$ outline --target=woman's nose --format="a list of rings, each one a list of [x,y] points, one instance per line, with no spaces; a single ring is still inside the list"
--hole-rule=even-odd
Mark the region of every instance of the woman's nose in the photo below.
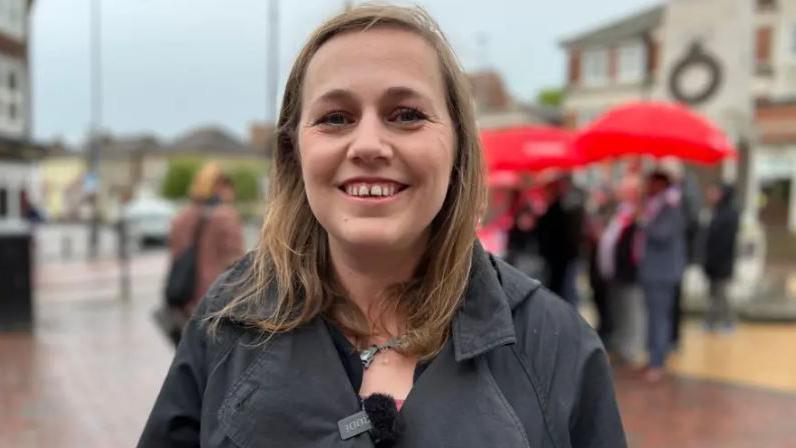
[[[386,132],[388,132],[378,114],[365,114],[361,118],[352,135],[353,139],[350,144],[348,152],[348,157],[353,160],[368,163],[389,160],[392,156],[392,150],[389,144],[384,139]]]

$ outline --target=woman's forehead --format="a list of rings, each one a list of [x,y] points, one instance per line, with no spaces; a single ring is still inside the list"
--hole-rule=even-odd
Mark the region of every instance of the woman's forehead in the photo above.
[[[424,38],[413,32],[396,28],[381,27],[368,30],[347,32],[334,37],[321,46],[309,62],[305,76],[302,95],[305,101],[312,101],[333,91],[342,91],[383,94],[388,90],[400,87],[415,91],[433,100],[444,98],[444,87],[437,52]]]

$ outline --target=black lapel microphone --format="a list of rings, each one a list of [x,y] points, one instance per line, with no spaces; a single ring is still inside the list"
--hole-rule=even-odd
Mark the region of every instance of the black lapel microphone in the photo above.
[[[390,396],[385,394],[373,394],[362,401],[363,410],[338,422],[341,437],[344,441],[365,432],[369,433],[375,444],[379,448],[392,446],[397,440],[403,431],[405,426],[394,399]]]

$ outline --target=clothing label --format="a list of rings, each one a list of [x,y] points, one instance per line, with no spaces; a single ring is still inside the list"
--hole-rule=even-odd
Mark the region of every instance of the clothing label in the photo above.
[[[372,425],[365,411],[361,411],[343,419],[338,422],[339,429],[342,440],[347,440],[371,429]]]

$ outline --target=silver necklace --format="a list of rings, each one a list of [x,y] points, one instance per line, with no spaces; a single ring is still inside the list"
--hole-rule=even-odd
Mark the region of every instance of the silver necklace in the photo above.
[[[373,345],[366,349],[359,352],[359,357],[362,363],[364,369],[367,369],[371,364],[375,356],[380,352],[384,350],[399,348],[404,346],[405,344],[404,338],[390,338],[389,340],[382,344]]]

